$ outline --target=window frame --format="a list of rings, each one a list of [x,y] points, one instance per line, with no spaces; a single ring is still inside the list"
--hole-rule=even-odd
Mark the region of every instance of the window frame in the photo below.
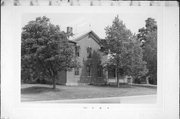
[[[92,58],[92,49],[89,45],[89,47],[87,47],[87,58]]]
[[[74,68],[74,75],[76,76],[80,75],[79,68]]]
[[[97,70],[97,76],[99,77],[103,77],[103,69],[101,65],[98,65]]]
[[[78,57],[80,57],[80,46],[76,46],[75,49],[75,55]]]
[[[91,65],[87,65],[86,68],[86,72],[88,77],[92,76],[91,75]]]

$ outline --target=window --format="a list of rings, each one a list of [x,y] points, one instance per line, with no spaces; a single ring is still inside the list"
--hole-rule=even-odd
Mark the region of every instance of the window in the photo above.
[[[116,77],[116,69],[114,67],[112,74],[113,72],[113,77]]]
[[[87,49],[87,57],[90,58],[92,57],[92,49],[93,48],[89,47]]]
[[[86,69],[87,67],[86,71],[87,69],[87,76],[91,76],[91,69],[90,65],[87,65]]]
[[[75,49],[75,55],[79,57],[80,55],[80,46],[76,46]]]
[[[75,75],[79,75],[79,68],[75,68]]]
[[[102,77],[102,67],[103,66],[99,65],[97,70],[98,76],[98,77]]]

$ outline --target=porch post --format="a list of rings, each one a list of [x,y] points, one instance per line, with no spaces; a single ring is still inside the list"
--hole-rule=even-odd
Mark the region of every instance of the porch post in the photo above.
[[[103,75],[105,76],[104,79],[105,77],[104,81],[107,82],[108,80],[108,70],[104,70],[103,68]]]
[[[108,76],[109,78],[108,73],[108,69],[106,72],[105,70],[106,76],[106,81],[108,81]]]

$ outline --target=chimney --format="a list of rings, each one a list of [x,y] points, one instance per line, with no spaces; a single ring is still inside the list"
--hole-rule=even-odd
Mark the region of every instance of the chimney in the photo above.
[[[73,28],[71,27],[67,27],[67,33],[68,37],[73,35]]]

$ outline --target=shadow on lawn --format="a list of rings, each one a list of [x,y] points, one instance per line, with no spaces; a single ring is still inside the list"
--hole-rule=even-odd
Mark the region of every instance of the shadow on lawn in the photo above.
[[[56,92],[61,90],[57,89],[53,89],[50,87],[41,87],[37,86],[34,86],[30,87],[21,89],[21,94],[35,94],[39,93],[52,92]]]
[[[118,88],[116,84],[117,83],[112,83],[108,85],[92,85],[90,86],[99,87],[105,87]],[[132,88],[132,86],[127,84],[121,83],[120,85],[119,83],[119,88]]]

